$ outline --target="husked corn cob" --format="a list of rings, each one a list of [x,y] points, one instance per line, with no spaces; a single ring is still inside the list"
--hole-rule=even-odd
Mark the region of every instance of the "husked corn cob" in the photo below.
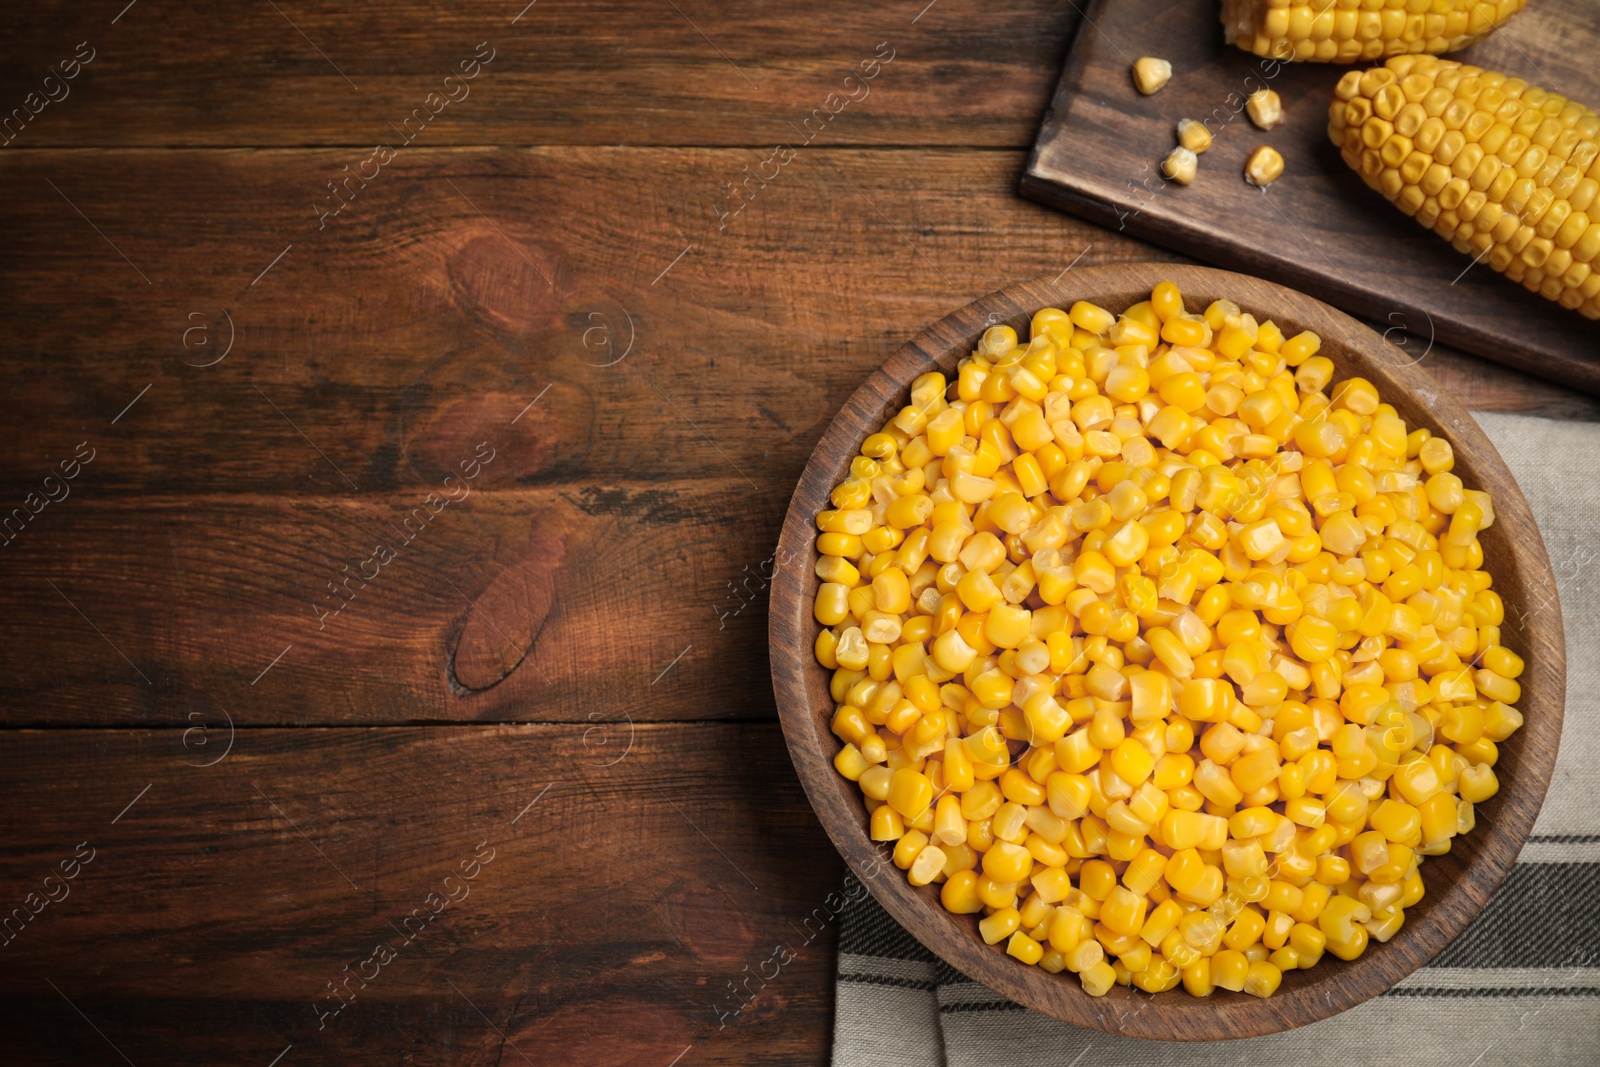
[[[1221,14],[1227,41],[1260,56],[1285,60],[1350,63],[1412,53],[1446,53],[1466,47],[1489,33],[1522,9],[1527,0],[1223,0]]]
[[[1600,115],[1582,105],[1514,78],[1431,56],[1401,56],[1368,71],[1350,71],[1339,81],[1330,110],[1329,136],[1351,167],[1405,213],[1452,242],[1456,250],[1484,261],[1510,279],[1591,319],[1600,318],[1600,165]]]

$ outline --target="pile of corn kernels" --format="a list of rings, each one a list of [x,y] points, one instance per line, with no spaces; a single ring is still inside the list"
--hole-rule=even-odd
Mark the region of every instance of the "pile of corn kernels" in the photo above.
[[[948,911],[979,916],[980,935],[1026,965],[1073,973],[1097,997],[1119,983],[1147,990],[1275,992],[1285,971],[1314,966],[1326,951],[1347,961],[1395,935],[1424,890],[1418,866],[1474,827],[1474,805],[1497,793],[1497,745],[1519,727],[1521,658],[1500,644],[1504,611],[1476,536],[1495,519],[1489,495],[1463,486],[1448,441],[1408,427],[1365,378],[1340,380],[1313,332],[1289,336],[1222,299],[1193,315],[1170,282],[1119,315],[1087,302],[1037,312],[1026,344],[1007,325],[990,328],[952,382],[933,372],[913,382],[909,404],[867,439],[818,520],[817,659],[832,672],[837,769],[864,792],[873,841],[888,842],[913,886],[935,884]]]

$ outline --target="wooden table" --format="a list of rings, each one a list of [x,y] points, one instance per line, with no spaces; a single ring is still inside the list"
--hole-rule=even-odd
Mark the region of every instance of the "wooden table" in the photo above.
[[[999,18],[969,0],[848,11],[821,4],[567,3],[177,5],[109,0],[24,7],[7,18],[0,101],[13,112],[0,153],[0,283],[7,388],[0,635],[0,886],[5,887],[0,1060],[19,1063],[794,1063],[828,1058],[835,923],[823,920],[843,870],[795,783],[774,718],[765,644],[765,591],[776,532],[794,480],[836,405],[903,339],[948,310],[1019,277],[1170,254],[1021,200],[1014,190],[1077,17],[1072,5],[1032,1]],[[1424,363],[1472,407],[1596,419],[1595,402],[1435,347]],[[794,955],[754,996],[735,993],[781,943]]]

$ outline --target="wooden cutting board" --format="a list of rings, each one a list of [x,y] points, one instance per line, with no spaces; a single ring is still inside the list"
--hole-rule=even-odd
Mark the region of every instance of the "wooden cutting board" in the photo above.
[[[1436,340],[1600,396],[1600,325],[1522,289],[1401,214],[1346,166],[1326,136],[1328,102],[1345,66],[1319,63],[1275,64],[1224,43],[1217,0],[1074,0],[1086,12],[1021,186],[1025,195],[1199,258],[1292,286],[1376,323],[1414,361]],[[1524,79],[1600,108],[1600,26],[1593,0],[1531,0],[1527,8],[1488,39],[1453,57]],[[1158,165],[1175,143],[1175,124],[1183,117],[1208,122],[1216,137],[1192,185],[1183,187],[1162,180]],[[1264,192],[1242,178],[1243,161],[1261,143],[1275,146],[1286,159],[1285,175]],[[1286,119],[1270,132],[1254,127],[1242,110],[1244,97],[1263,85],[1279,92]],[[1173,80],[1154,96],[1141,96],[1131,84],[1131,62],[1144,55],[1166,58],[1173,64]]]

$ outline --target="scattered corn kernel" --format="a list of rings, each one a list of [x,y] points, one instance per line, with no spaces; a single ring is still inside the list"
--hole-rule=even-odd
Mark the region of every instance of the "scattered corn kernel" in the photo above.
[[[1170,62],[1164,59],[1145,56],[1135,61],[1132,67],[1132,73],[1135,84],[1140,93],[1147,95],[1157,92],[1169,82],[1172,76],[1172,67]]]
[[[1177,138],[1180,145],[1197,155],[1205,152],[1212,144],[1213,136],[1208,127],[1201,122],[1186,118],[1179,120],[1177,127]]]
[[[1160,166],[1163,176],[1182,185],[1191,184],[1197,172],[1197,156],[1193,150],[1181,145],[1172,149]]]
[[[1282,121],[1283,112],[1281,98],[1275,90],[1264,88],[1251,94],[1247,101],[1246,110],[1251,121],[1259,128],[1265,130],[1275,127]]]
[[[1253,185],[1264,188],[1274,182],[1282,175],[1284,168],[1284,159],[1277,150],[1269,146],[1259,146],[1248,159],[1245,168],[1245,177]]]
[[[1506,607],[1472,547],[1494,519],[1491,500],[1462,482],[1448,440],[1407,426],[1363,378],[1339,380],[1315,333],[1286,331],[1223,300],[1191,313],[1173,284],[1119,314],[1086,302],[1039,312],[1025,344],[1010,327],[992,327],[955,375],[919,378],[910,407],[873,435],[818,521],[817,659],[832,671],[837,768],[868,800],[870,837],[952,914],[973,915],[981,936],[1024,964],[1075,975],[1092,996],[1124,983],[1145,991],[1275,993],[1286,970],[1314,967],[1324,954],[1347,960],[1396,935],[1425,890],[1417,866],[1475,827],[1476,807],[1498,793],[1498,745],[1517,729],[1523,659],[1500,643]]]

